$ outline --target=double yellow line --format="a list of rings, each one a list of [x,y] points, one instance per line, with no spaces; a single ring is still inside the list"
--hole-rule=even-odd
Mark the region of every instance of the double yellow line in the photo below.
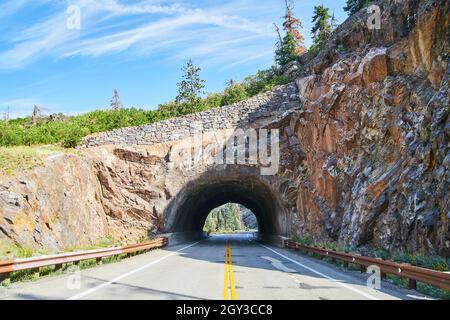
[[[235,286],[234,275],[232,267],[232,257],[231,248],[229,240],[228,240],[226,244],[225,251],[225,255],[224,278],[224,287],[223,292],[224,300],[230,300],[229,298],[231,297],[231,300],[236,300],[238,299],[236,292]]]

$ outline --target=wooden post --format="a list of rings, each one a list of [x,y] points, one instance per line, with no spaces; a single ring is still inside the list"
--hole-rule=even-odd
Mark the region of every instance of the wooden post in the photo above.
[[[0,284],[6,280],[8,280],[10,277],[11,273],[0,273]]]
[[[408,286],[410,290],[416,290],[417,288],[417,281],[413,279],[409,279],[409,284]]]
[[[54,271],[57,271],[63,269],[63,264],[62,263],[60,264],[56,264],[54,268]]]
[[[33,268],[35,269],[31,269],[31,271],[33,278],[39,278],[40,274],[40,268]]]

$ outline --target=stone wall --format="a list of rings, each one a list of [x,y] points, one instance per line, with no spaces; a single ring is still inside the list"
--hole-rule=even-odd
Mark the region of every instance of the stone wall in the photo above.
[[[289,109],[298,105],[298,97],[295,84],[289,84],[287,85],[279,86],[270,91],[235,104],[216,108],[181,117],[177,117],[151,124],[133,127],[123,128],[107,132],[100,133],[89,136],[84,139],[84,146],[89,147],[112,144],[115,145],[121,144],[128,145],[148,145],[182,139],[187,137],[194,133],[200,127],[203,132],[212,132],[217,130],[241,127],[254,126],[264,119],[273,116],[275,113],[281,116],[284,111]]]

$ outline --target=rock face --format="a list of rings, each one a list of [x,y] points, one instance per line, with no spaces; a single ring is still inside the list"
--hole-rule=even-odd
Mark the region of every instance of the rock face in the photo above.
[[[2,181],[0,188],[0,240],[8,238],[19,244],[35,247],[47,248],[52,250],[86,244],[90,244],[105,235],[108,227],[108,221],[98,200],[100,196],[100,185],[95,174],[91,169],[88,163],[76,155],[68,155],[62,154],[47,158],[45,167],[36,169],[33,173],[11,181]]]
[[[362,26],[364,12],[359,13],[341,26],[323,53],[306,68],[312,73],[297,80],[304,108],[291,128],[295,133],[306,156],[302,164],[306,172],[301,175],[296,207],[300,217],[296,232],[308,232],[317,238],[337,240],[348,245],[369,244],[391,250],[398,248],[442,254],[446,256],[450,255],[449,202],[449,129],[449,5],[448,1],[405,1],[401,4],[385,1],[379,3],[382,8],[381,30],[368,30]],[[345,45],[348,52],[336,53],[336,46]]]
[[[258,229],[258,225],[256,217],[251,211],[245,208],[241,207],[241,215],[243,223],[245,227],[251,230],[256,230]]]
[[[200,230],[209,210],[228,202],[240,203],[254,212],[257,217],[260,230],[266,233],[287,235],[307,233],[317,240],[337,241],[346,245],[370,245],[390,250],[405,249],[450,256],[449,202],[450,164],[449,141],[450,132],[449,1],[412,0],[408,1],[378,1],[382,13],[381,30],[368,30],[365,23],[368,15],[364,10],[349,18],[334,34],[318,57],[298,68],[289,68],[289,72],[299,74],[295,85],[282,86],[263,95],[238,104],[145,126],[123,129],[88,137],[79,155],[63,155],[48,159],[45,166],[19,179],[0,181],[0,240],[7,239],[34,247],[62,247],[94,242],[107,235],[132,241],[148,233]],[[239,128],[279,129],[280,135],[280,167],[275,175],[261,176],[258,165],[203,164],[196,151],[197,144],[217,155],[217,147],[226,144],[231,132]],[[182,167],[182,150],[189,150],[189,158],[196,166]],[[196,143],[190,138],[200,129],[203,139]]]

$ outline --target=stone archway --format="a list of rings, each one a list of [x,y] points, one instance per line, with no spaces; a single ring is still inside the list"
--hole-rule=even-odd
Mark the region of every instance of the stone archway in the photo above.
[[[225,169],[208,171],[196,179],[189,182],[178,192],[166,208],[165,213],[165,232],[200,232],[210,211],[215,208],[230,202],[242,204],[253,212],[257,219],[260,233],[270,235],[285,235],[287,231],[287,217],[279,196],[272,188],[266,179],[261,177],[255,168],[233,166]]]

